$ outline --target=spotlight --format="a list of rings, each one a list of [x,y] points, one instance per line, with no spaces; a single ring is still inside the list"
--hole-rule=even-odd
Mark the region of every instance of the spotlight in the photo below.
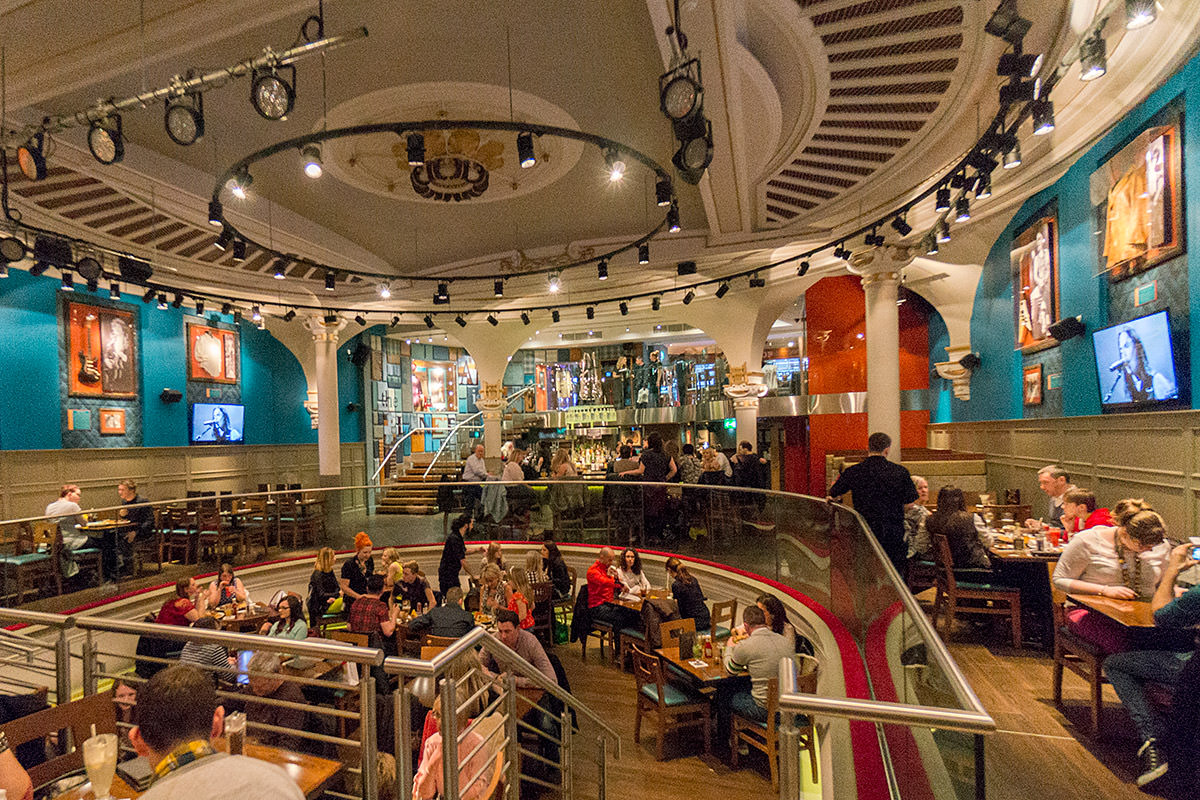
[[[517,149],[519,165],[523,168],[530,168],[536,164],[536,158],[533,145],[533,136],[531,132],[527,131],[523,131],[517,135]]]
[[[205,302],[201,299],[195,299],[195,313],[199,316],[203,316],[205,308]]]
[[[1014,142],[1011,148],[1004,153],[1002,163],[1003,169],[1013,169],[1021,166],[1022,160],[1019,142]]]
[[[172,301],[171,306],[176,309],[181,308],[183,301],[183,295],[180,293],[176,293]]]
[[[697,265],[695,261],[689,261],[681,261],[677,263],[677,276],[685,276],[697,274]]]
[[[336,276],[332,271],[327,271],[324,276],[324,289],[327,291],[334,291]]]
[[[619,310],[621,315],[624,316],[628,314],[628,305],[626,301],[621,301],[618,305]]]
[[[703,132],[693,137],[682,141],[681,145],[672,158],[672,162],[679,171],[682,178],[693,185],[698,184],[703,175],[704,171],[711,162],[713,157],[713,140],[711,122],[703,119],[704,125]]]
[[[27,251],[24,243],[20,240],[14,237],[8,237],[0,238],[0,263],[5,265],[22,260],[25,256]]]
[[[610,182],[616,182],[622,180],[624,176],[626,168],[625,162],[619,159],[619,152],[616,147],[605,149],[604,156],[607,170],[608,170]]]
[[[198,92],[168,99],[165,105],[164,118],[164,127],[170,139],[180,146],[188,146],[198,141],[203,137],[205,129],[203,110],[203,94]]]
[[[764,288],[766,284],[766,280],[756,273],[750,277],[748,284],[750,288]]]
[[[489,314],[486,319],[488,323],[494,327],[498,325],[498,320],[493,314]]]
[[[262,318],[261,312],[259,306],[255,305],[251,307],[252,309],[251,317],[254,322],[261,322]]]
[[[985,25],[985,32],[991,35],[1005,40],[1016,46],[1032,26],[1030,21],[1020,17],[1017,7],[1017,0],[1002,0]]]
[[[498,298],[503,297],[504,289],[504,283],[502,279],[496,279],[494,282],[494,296]]]
[[[235,239],[232,243],[232,263],[240,263],[244,261],[246,257],[247,247],[245,240],[241,239]]]
[[[681,123],[692,119],[701,111],[703,100],[703,89],[700,79],[700,65],[698,59],[691,59],[660,77],[660,107],[664,114],[675,124]]]
[[[231,314],[233,309],[232,305],[229,303],[223,303],[221,309],[221,313],[227,316]]]
[[[907,223],[906,218],[906,214],[897,216],[892,220],[891,224],[894,230],[902,237],[908,236],[912,231],[912,226]]]
[[[91,256],[85,256],[77,260],[75,265],[76,269],[80,276],[88,282],[90,288],[94,291],[95,289],[92,284],[97,283],[103,273],[103,269],[99,261],[95,258]]]
[[[74,285],[73,274],[68,271],[63,271],[61,278],[61,289],[65,291],[74,291]]]
[[[1028,102],[1034,100],[1039,93],[1040,85],[1037,81],[1029,80],[1023,81],[1017,78],[1012,78],[1009,82],[1000,87],[999,101],[1002,106]]]
[[[656,296],[652,298],[651,307],[653,311],[659,311],[661,307],[661,296]]]
[[[390,327],[395,328],[398,324],[401,318],[397,315],[392,317],[390,323]]]
[[[948,187],[943,186],[936,189],[935,211],[939,213],[948,211],[950,207],[950,191]]]
[[[434,304],[447,304],[450,302],[450,298],[448,288],[448,283],[444,281],[438,281],[437,288],[434,297]]]
[[[288,259],[280,257],[273,263],[273,278],[277,280],[284,280],[286,276],[285,270],[289,263]]]
[[[965,176],[963,172],[959,171],[952,176],[949,183],[949,187],[953,190],[958,190],[963,188],[965,181]]]
[[[1083,41],[1080,45],[1080,79],[1084,81],[1090,81],[1101,77],[1106,74],[1106,43],[1104,38],[1097,32]]]
[[[802,277],[807,274],[807,273],[811,267],[810,261],[804,259],[801,263],[797,271],[797,276]]]
[[[986,199],[992,195],[990,174],[986,173],[980,173],[977,177],[975,192],[975,196],[977,200]]]
[[[608,261],[602,258],[598,263],[597,268],[598,280],[603,281],[608,279]]]
[[[422,166],[425,162],[425,143],[423,134],[419,132],[412,132],[407,135],[406,140],[407,160],[409,167]]]
[[[40,132],[32,137],[24,144],[17,147],[17,160],[22,173],[31,181],[39,181],[45,179],[47,175],[47,169],[44,148],[44,133]]]
[[[242,311],[239,309],[235,309],[232,316],[235,325],[240,325],[242,318]]]
[[[638,263],[641,265],[647,265],[650,260],[650,249],[648,243],[643,243],[638,246]]]
[[[230,190],[233,195],[239,199],[245,199],[249,188],[253,181],[253,179],[246,167],[242,167],[232,178],[230,184]]]
[[[688,305],[694,300],[695,296],[694,290],[689,290],[685,295],[682,300],[684,305]]]
[[[321,148],[319,144],[315,143],[311,143],[302,147],[300,151],[303,162],[303,169],[306,176],[313,179],[320,178],[323,173],[323,164]]]
[[[715,293],[715,297],[719,299],[724,297],[729,290],[729,286],[728,282],[722,282],[719,286]]]
[[[1034,77],[1042,66],[1043,58],[1042,54],[1025,54],[1018,51],[1001,55],[997,65],[997,75],[1004,77]]]
[[[655,190],[656,204],[660,207],[666,207],[672,204],[673,199],[671,181],[665,177],[661,177],[656,181]]]
[[[595,316],[595,310],[594,306],[588,306],[586,309],[586,318],[589,320],[594,320]]]
[[[552,322],[557,324],[560,320],[560,313],[558,309],[552,309]]]
[[[1033,117],[1033,135],[1045,135],[1053,131],[1055,127],[1054,107],[1053,102],[1047,99],[1041,99],[1034,102],[1032,111]]]
[[[934,234],[930,233],[925,238],[925,249],[927,255],[937,255],[939,251],[937,239]]]
[[[209,203],[208,219],[209,224],[215,227],[219,227],[223,225],[223,210],[222,205],[218,199],[212,199]]]
[[[460,314],[456,316],[455,321],[460,327],[466,327],[467,323],[464,317]]]
[[[157,296],[157,308],[160,310],[164,310],[168,308],[168,304],[167,297],[165,293],[159,293]]]
[[[561,288],[561,279],[559,273],[551,273],[548,280],[548,284],[547,288],[550,293],[558,293]]]
[[[221,251],[227,250],[233,238],[232,230],[226,225],[214,243],[214,247]]]
[[[427,328],[431,329],[434,327],[434,323],[433,319],[431,315],[425,315],[423,319],[424,323],[426,324]]]
[[[520,316],[521,320],[524,325],[529,325],[531,321],[528,312],[522,312]]]
[[[28,271],[31,276],[37,277],[43,274],[51,265],[44,261],[38,260],[30,267]]]
[[[149,288],[143,293],[142,299],[144,303],[148,303],[154,298],[155,294],[155,290],[153,288]]]
[[[964,195],[956,199],[955,210],[955,220],[960,223],[968,221],[971,218],[969,206],[969,199]]]
[[[113,282],[110,287],[110,298],[114,300],[119,300],[121,296],[120,288],[120,284],[116,282]]]
[[[936,228],[936,238],[939,243],[946,243],[951,241],[949,223],[944,220],[939,222]]]
[[[367,321],[366,321],[365,317],[361,314],[356,314],[354,318],[355,322],[357,322],[360,326],[365,327]]]
[[[335,312],[331,311],[327,311],[323,318],[324,324],[329,325],[333,325],[337,323],[339,318]]]
[[[112,128],[108,126],[109,120],[95,121],[90,126],[87,137],[89,149],[94,158],[103,165],[110,165],[122,161],[125,153],[123,137],[122,117],[118,114],[113,117],[115,124]]]
[[[286,68],[291,70],[291,79],[290,83],[278,74],[275,68],[263,68],[255,71],[251,86],[251,102],[257,112],[264,118],[270,121],[283,121],[293,109],[295,100],[295,66]]]
[[[1125,0],[1126,16],[1126,30],[1135,30],[1146,26],[1156,21],[1156,0]]]
[[[386,282],[384,282],[379,285],[378,291],[379,295],[382,299],[390,299],[391,297],[390,285]]]
[[[673,199],[669,207],[667,215],[667,223],[669,232],[676,233],[681,230],[678,207],[676,202]]]

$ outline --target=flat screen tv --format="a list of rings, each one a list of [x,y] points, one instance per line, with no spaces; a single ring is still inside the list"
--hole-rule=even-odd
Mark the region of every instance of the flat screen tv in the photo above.
[[[1101,405],[1104,412],[1179,407],[1181,403],[1168,311],[1164,310],[1094,331],[1093,342],[1101,396]]]
[[[196,403],[192,405],[191,430],[191,442],[195,444],[240,443],[244,441],[244,406],[239,404],[224,404]]]

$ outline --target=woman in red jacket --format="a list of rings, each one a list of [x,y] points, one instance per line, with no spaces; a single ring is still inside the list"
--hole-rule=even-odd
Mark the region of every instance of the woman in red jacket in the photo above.
[[[1071,534],[1099,526],[1110,526],[1114,524],[1109,508],[1096,508],[1096,497],[1090,490],[1077,488],[1065,492],[1063,499],[1063,522],[1065,530]]]

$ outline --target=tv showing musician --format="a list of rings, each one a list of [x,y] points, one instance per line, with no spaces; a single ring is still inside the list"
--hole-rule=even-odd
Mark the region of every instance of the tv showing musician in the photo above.
[[[1174,381],[1154,368],[1147,357],[1146,346],[1132,325],[1120,329],[1117,336],[1118,357],[1108,369],[1115,374],[1115,380],[1104,403],[1122,403],[1127,402],[1140,403],[1175,398],[1177,391]]]
[[[244,409],[241,405],[218,404],[198,404],[193,406],[193,441],[207,443],[237,443],[243,441],[243,433],[241,426]]]

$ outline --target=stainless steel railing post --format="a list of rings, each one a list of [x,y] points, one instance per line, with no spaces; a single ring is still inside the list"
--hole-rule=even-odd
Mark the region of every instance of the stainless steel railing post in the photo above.
[[[408,684],[401,678],[400,685],[394,693],[394,712],[393,717],[395,722],[394,741],[396,769],[396,796],[401,800],[411,800],[412,792],[412,783],[405,777],[412,774],[411,719],[410,693]]]
[[[796,800],[800,794],[799,730],[795,723],[795,714],[781,712],[777,730],[777,739],[779,754],[779,800]]]
[[[82,650],[83,690],[84,695],[95,694],[97,685],[96,676],[96,649],[92,631],[86,631]],[[66,700],[70,699],[69,693]]]
[[[443,796],[449,798],[457,798],[459,794],[458,780],[459,776],[457,692],[457,680],[448,676],[443,680],[441,694],[441,717],[440,726],[442,735],[443,755]]]
[[[607,755],[607,738],[602,735],[597,737],[598,741],[598,800],[606,800]]]
[[[560,717],[560,733],[561,743],[559,760],[560,764],[562,792],[564,798],[573,798],[573,752],[571,730],[571,714],[569,708],[565,707]]]
[[[72,695],[71,682],[71,669],[69,645],[65,628],[59,628],[55,644],[56,704],[70,701]]]
[[[519,794],[519,787],[520,749],[518,741],[517,708],[517,693],[515,683],[515,676],[511,671],[504,674],[504,699],[506,754],[508,762],[506,770],[506,783],[510,790]]]
[[[378,800],[377,772],[377,749],[376,708],[375,703],[376,689],[374,679],[369,668],[364,670],[360,680],[360,746],[362,793],[364,800]]]

